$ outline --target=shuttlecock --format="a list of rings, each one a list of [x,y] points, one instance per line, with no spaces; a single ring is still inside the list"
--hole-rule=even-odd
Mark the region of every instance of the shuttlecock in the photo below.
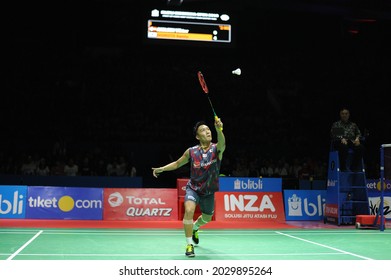
[[[232,74],[239,75],[241,75],[241,70],[242,69],[238,68],[237,69],[232,71]]]

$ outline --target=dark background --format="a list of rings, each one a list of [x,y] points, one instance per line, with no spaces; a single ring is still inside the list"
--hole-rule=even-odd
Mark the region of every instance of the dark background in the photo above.
[[[114,156],[123,155],[135,166],[147,186],[157,184],[150,171],[151,166],[160,166],[178,158],[189,146],[197,144],[191,132],[195,122],[202,119],[213,125],[213,116],[207,99],[202,92],[195,74],[201,69],[207,80],[214,107],[224,123],[227,145],[225,157],[231,163],[243,158],[301,160],[312,159],[328,162],[330,124],[339,119],[339,109],[345,105],[351,110],[351,120],[357,123],[366,137],[368,171],[377,169],[380,144],[391,142],[390,107],[389,103],[390,83],[390,1],[300,1],[210,0],[158,1],[91,0],[91,1],[12,2],[11,8],[7,11],[4,38],[5,84],[0,105],[1,115],[1,159],[3,164],[12,158],[17,166],[27,154],[51,159],[54,144],[59,143],[67,148],[67,156],[80,159],[87,155],[91,158],[104,158],[108,160]],[[232,15],[234,43],[232,47],[204,46],[185,44],[149,44],[145,39],[145,28],[149,10],[154,7],[193,9],[203,11],[225,11]],[[159,184],[171,184],[176,176],[187,175],[187,170],[162,175]],[[242,76],[231,75],[235,68],[241,68]]]

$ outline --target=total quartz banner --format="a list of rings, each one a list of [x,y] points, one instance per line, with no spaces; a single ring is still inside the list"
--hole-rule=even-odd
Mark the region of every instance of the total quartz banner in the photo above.
[[[127,220],[148,221],[150,220],[159,221],[178,220],[178,198],[177,189],[169,189],[161,188],[157,189],[151,188],[106,188],[104,191],[104,207],[103,220]]]

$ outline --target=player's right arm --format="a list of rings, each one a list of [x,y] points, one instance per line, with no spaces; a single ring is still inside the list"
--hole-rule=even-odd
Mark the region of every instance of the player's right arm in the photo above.
[[[153,174],[153,176],[157,178],[160,173],[168,171],[172,171],[177,169],[189,162],[190,157],[190,153],[188,148],[179,159],[168,164],[162,167],[154,168],[152,168]]]
[[[219,159],[222,160],[224,151],[225,151],[226,147],[226,142],[225,137],[223,131],[223,125],[222,121],[218,118],[216,118],[215,121],[215,126],[217,134],[217,147]]]

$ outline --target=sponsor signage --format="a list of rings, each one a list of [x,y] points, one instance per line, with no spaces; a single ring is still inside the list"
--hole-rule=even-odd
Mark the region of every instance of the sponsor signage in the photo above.
[[[112,188],[108,189],[104,189],[104,207],[103,220],[135,220],[142,221],[157,220],[161,221],[178,220],[178,198],[177,189],[166,189],[162,188],[156,189],[151,188],[147,189],[143,188],[130,189],[124,188]]]
[[[21,219],[25,218],[26,202],[27,190],[27,186],[14,186],[2,185],[0,188],[0,219],[3,218]]]
[[[176,182],[178,193],[178,197],[184,197],[186,193],[186,187],[187,183],[189,180],[189,178],[179,178],[179,180],[178,178]]]
[[[330,217],[338,218],[338,204],[336,204],[326,203],[325,205],[325,209],[324,214],[325,216]]]
[[[260,193],[248,192],[217,192],[215,195],[215,221],[249,221],[253,222],[266,221],[285,221],[284,209],[283,205],[282,194],[281,192],[264,192]]]
[[[370,215],[377,215],[377,213],[382,213],[380,212],[379,212],[381,200],[381,197],[379,196],[368,196]],[[384,204],[383,210],[383,214],[384,216],[387,220],[391,220],[391,196],[384,196],[383,199],[383,206]]]
[[[219,179],[219,185],[220,183],[219,191],[234,192],[262,192],[266,191],[273,192],[282,192],[282,178],[269,178],[247,177],[230,177],[220,176]],[[178,196],[185,196],[186,185],[189,179],[190,178],[181,178],[177,180]]]
[[[381,191],[381,184],[380,179],[367,179],[366,182],[368,193],[368,195],[372,194],[376,195],[380,195]],[[384,194],[386,194],[391,195],[391,180],[383,180]]]
[[[28,193],[26,203],[26,218],[37,219],[65,219],[88,220],[102,220],[102,204],[103,189],[99,188],[60,187],[47,187],[35,186],[33,187],[28,187]]]
[[[284,190],[284,200],[285,212],[286,220],[322,220],[324,215],[324,211],[326,198],[326,190]]]
[[[368,193],[368,199],[370,211],[370,215],[376,215],[379,211],[380,206],[381,202],[381,184],[380,179],[367,179],[366,182]],[[391,220],[391,180],[383,180],[383,201],[384,199],[383,208],[383,214],[386,220]]]
[[[247,177],[225,177],[221,176],[223,177],[219,177],[220,182],[220,186],[219,191],[226,192],[282,192],[282,178],[269,178]]]

